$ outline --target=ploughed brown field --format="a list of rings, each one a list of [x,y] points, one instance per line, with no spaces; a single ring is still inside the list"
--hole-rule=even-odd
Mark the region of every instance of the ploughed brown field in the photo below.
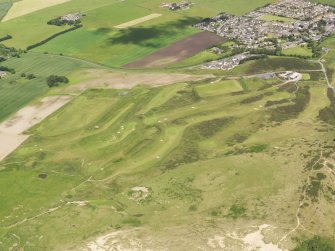
[[[177,42],[150,55],[142,59],[128,64],[123,67],[128,68],[134,68],[157,67],[161,67],[166,66],[170,64],[175,63],[192,56],[210,47],[220,43],[224,42],[224,38],[212,33],[205,31],[191,36]]]

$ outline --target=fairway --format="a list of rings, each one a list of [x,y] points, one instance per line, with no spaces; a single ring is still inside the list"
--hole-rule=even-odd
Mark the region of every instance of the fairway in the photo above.
[[[122,29],[134,26],[150,20],[153,19],[160,17],[162,14],[155,13],[147,16],[136,19],[125,23],[115,26],[115,28],[120,29]]]
[[[4,22],[33,12],[46,8],[56,5],[70,1],[72,0],[21,0],[23,1],[14,2],[12,7],[10,9],[6,15],[2,20]]]

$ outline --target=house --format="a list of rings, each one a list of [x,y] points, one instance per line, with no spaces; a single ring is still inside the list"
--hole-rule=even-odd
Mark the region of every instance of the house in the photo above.
[[[75,22],[80,20],[81,16],[81,14],[79,13],[72,13],[70,14],[64,15],[64,16],[60,18],[63,20],[69,22]]]

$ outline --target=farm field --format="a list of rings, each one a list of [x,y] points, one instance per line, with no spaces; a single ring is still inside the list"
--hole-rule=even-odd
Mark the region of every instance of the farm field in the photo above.
[[[125,65],[126,68],[136,68],[157,67],[161,67],[168,66],[175,63],[182,61],[202,52],[208,48],[213,46],[224,42],[224,39],[212,33],[206,32],[201,32],[172,44],[142,59]],[[190,48],[190,43],[192,45]]]
[[[3,21],[5,21],[28,14],[35,11],[46,8],[56,5],[64,3],[71,0],[46,0],[48,1],[42,0],[23,0],[21,1],[15,1],[12,6],[2,20]]]
[[[19,58],[13,58],[1,64],[10,68],[15,68],[16,73],[0,80],[0,106],[2,107],[0,110],[0,121],[1,121],[36,99],[47,93],[49,88],[46,84],[46,78],[49,76],[54,74],[67,75],[76,71],[91,68],[89,69],[101,68],[101,66],[79,61],[75,59],[66,58],[56,55],[51,55],[36,53],[28,53]],[[28,80],[20,76],[23,74],[34,74],[36,78]]]
[[[118,1],[96,0],[90,1],[74,0],[40,10],[0,23],[0,37],[9,34],[14,38],[5,42],[6,45],[25,48],[65,29],[65,27],[50,26],[46,24],[53,17],[80,11],[86,15],[82,21],[84,27],[78,30],[70,32],[54,39],[46,44],[34,50],[42,53],[46,51],[56,54],[62,53],[67,56],[71,56],[115,67],[119,67],[145,57],[158,50],[200,31],[191,27],[196,21],[202,18],[215,15],[220,9],[237,14],[242,14],[252,9],[270,2],[269,0],[258,0],[254,3],[245,7],[249,9],[240,8],[240,2],[232,4],[228,1],[210,1],[212,2],[196,1],[192,9],[175,13],[159,7],[161,2],[157,0],[153,1],[142,0],[138,1],[132,0],[122,2]],[[118,31],[114,27],[152,14],[155,13],[162,14],[162,16],[128,28]],[[33,0],[24,0],[27,4]],[[31,28],[35,32],[30,32]]]
[[[184,247],[220,248],[219,237],[225,240],[225,246],[237,251],[242,246],[251,246],[242,239],[249,233],[265,226],[267,230],[263,233],[267,241],[264,245],[272,245],[281,250],[295,247],[299,243],[292,237],[309,234],[301,229],[281,240],[296,224],[295,213],[301,202],[302,189],[311,185],[309,179],[318,179],[319,187],[305,190],[304,205],[299,216],[305,228],[314,233],[334,233],[333,225],[335,220],[331,213],[335,201],[325,199],[334,188],[326,163],[334,163],[333,127],[318,118],[319,111],[329,105],[324,82],[303,81],[298,84],[299,88],[292,92],[285,88],[277,87],[281,82],[277,80],[246,79],[242,81],[227,80],[211,84],[206,81],[194,83],[183,83],[155,88],[138,87],[131,90],[88,90],[29,132],[33,136],[1,164],[7,169],[0,172],[0,190],[15,184],[15,188],[0,197],[5,202],[0,213],[2,226],[1,233],[2,247],[9,248],[17,245],[28,250],[42,250],[52,247],[60,251],[80,246],[83,250],[90,250],[103,240],[103,245],[107,248],[116,241],[121,247],[157,249],[161,244],[174,250],[180,237],[189,231]],[[310,166],[321,151],[325,153],[317,169]],[[231,240],[232,229],[239,229],[235,234],[239,239]],[[19,202],[20,206],[16,210],[12,209]],[[28,189],[30,196],[25,196]]]

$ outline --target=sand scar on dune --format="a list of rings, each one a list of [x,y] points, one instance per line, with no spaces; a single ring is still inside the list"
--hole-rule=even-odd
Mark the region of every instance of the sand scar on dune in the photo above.
[[[66,96],[51,96],[45,98],[39,103],[35,105],[28,106],[20,110],[15,114],[4,122],[0,123],[0,161],[2,160],[11,153],[25,141],[30,135],[24,133],[35,125],[39,123],[47,117],[70,101],[72,97]]]

